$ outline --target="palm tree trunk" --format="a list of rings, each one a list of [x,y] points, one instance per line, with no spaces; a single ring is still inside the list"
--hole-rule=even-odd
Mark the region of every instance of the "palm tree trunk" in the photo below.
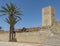
[[[9,37],[9,41],[13,40],[11,38],[12,33],[11,26],[10,27]]]
[[[11,27],[12,29],[12,40],[14,40],[14,36],[13,35],[14,35],[13,30],[14,32],[14,25]]]
[[[14,24],[12,27],[10,24],[10,30],[9,37],[9,41],[12,41],[14,39],[13,34],[14,28]]]

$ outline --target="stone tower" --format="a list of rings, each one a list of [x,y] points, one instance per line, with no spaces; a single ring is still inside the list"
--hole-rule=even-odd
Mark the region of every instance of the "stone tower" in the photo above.
[[[42,8],[42,26],[52,26],[55,22],[55,9],[53,7],[49,6],[48,7]]]

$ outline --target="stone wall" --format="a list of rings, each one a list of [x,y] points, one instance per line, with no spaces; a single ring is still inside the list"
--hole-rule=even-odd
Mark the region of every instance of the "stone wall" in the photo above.
[[[27,43],[43,43],[44,41],[45,40],[50,36],[51,32],[49,31],[40,31],[36,32],[29,32],[17,33],[16,36],[18,42]],[[9,36],[9,34],[7,33],[3,34],[0,34],[0,41],[8,42]]]

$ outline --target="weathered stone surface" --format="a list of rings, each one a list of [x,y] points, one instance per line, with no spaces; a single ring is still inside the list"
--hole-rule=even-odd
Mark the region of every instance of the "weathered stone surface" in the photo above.
[[[57,34],[53,36],[48,38],[49,39],[45,40],[44,44],[41,45],[44,46],[60,46],[60,35],[57,35]]]
[[[55,22],[55,9],[53,7],[50,6],[42,8],[42,27],[45,26],[52,26]]]
[[[16,35],[17,42],[21,42],[20,43],[22,42],[25,43],[43,43],[45,39],[47,39],[50,35],[51,37],[51,32],[49,31],[41,31],[37,32],[30,32],[18,33]],[[6,34],[0,34],[0,41],[3,41],[8,42],[10,40],[8,40],[9,38],[9,34],[8,33]]]

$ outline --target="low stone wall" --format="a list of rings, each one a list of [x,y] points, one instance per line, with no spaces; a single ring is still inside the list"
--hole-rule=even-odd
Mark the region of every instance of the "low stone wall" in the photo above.
[[[16,34],[16,38],[18,42],[29,43],[42,43],[45,39],[49,38],[47,37],[51,35],[51,32],[49,31],[40,31],[38,32],[28,32],[18,33]],[[0,41],[3,41],[8,42],[9,36],[9,34],[7,33],[3,34],[0,34]]]

